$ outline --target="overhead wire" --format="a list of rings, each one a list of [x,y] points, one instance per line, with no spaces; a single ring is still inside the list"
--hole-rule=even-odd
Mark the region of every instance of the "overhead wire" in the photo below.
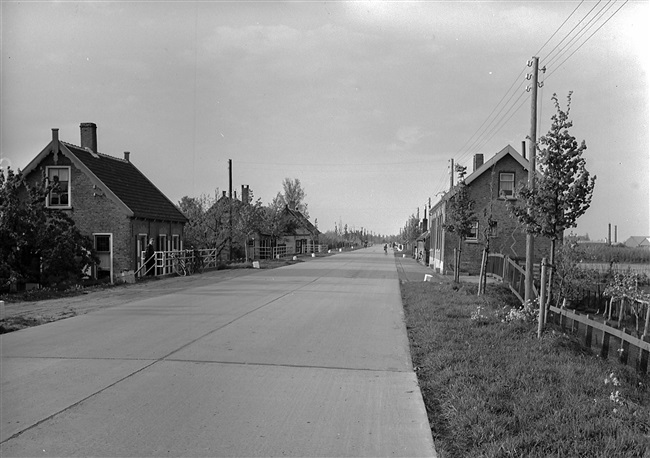
[[[566,23],[573,15],[584,2],[584,0],[582,0],[571,13],[564,21],[549,38],[540,48],[536,53],[538,56],[541,51],[552,39]]]
[[[554,56],[544,64],[548,66],[552,65],[555,61],[568,52],[568,50],[596,24],[596,22],[617,2],[610,0],[592,17],[578,33],[571,38],[564,48],[563,48]]]
[[[574,26],[554,47],[540,60],[544,61],[563,43],[565,39],[567,39],[570,35],[584,20],[601,2],[603,0],[599,0],[583,17],[579,22],[574,25]],[[538,51],[538,55],[541,50]],[[572,13],[569,17],[574,14]]]
[[[474,152],[479,150],[487,144],[512,118],[518,112],[529,97],[520,102],[525,93],[521,92],[515,101],[510,103],[516,92],[509,94],[523,72],[522,71],[506,91],[504,95],[479,127],[457,152],[456,157],[460,163]],[[610,0],[596,12],[593,16],[589,17],[603,0],[599,0],[557,44],[546,54],[545,59],[553,55],[554,51],[558,49],[562,43],[568,40],[565,47],[561,48],[545,65],[547,66],[565,55],[575,45],[580,42],[581,38],[602,19],[617,0]],[[536,54],[539,54],[575,14],[584,2],[582,0],[553,33],[540,48]],[[562,64],[574,54],[624,6],[630,0],[626,0],[623,4],[596,29],[592,34],[579,44],[577,48],[563,60]],[[571,38],[571,34],[584,22],[587,21],[583,28]],[[507,96],[507,102],[497,110]],[[549,78],[554,71],[545,76]],[[505,109],[506,113],[502,114]]]
[[[554,73],[570,58],[596,33],[608,22],[627,4],[629,0],[625,0],[621,6],[610,16],[584,41],[568,56],[558,65],[556,67],[553,71],[546,75],[545,79],[547,79]]]

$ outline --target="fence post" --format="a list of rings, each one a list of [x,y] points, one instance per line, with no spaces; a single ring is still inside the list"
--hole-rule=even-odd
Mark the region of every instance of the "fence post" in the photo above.
[[[609,345],[610,335],[607,331],[603,331],[603,337],[602,346],[600,354],[601,358],[606,359],[608,355],[609,349]]]
[[[544,325],[546,321],[546,308],[545,304],[546,290],[546,270],[547,260],[545,256],[542,260],[541,271],[541,278],[539,304],[538,330],[537,334],[538,338],[541,338],[544,329]]]
[[[638,368],[639,371],[644,374],[647,372],[648,368],[649,352],[643,349],[640,349],[640,353],[639,357]],[[645,339],[641,339],[644,340],[645,342]]]
[[[621,334],[621,343],[619,349],[619,361],[623,364],[627,364],[628,360],[629,348],[629,342],[623,339],[623,335],[630,335],[630,333],[627,329],[623,328]]]
[[[589,350],[591,347],[593,329],[590,325],[586,325],[585,345]],[[590,320],[592,319],[589,314],[588,316],[587,314],[587,319]]]
[[[642,339],[650,335],[650,302],[645,305],[645,325],[643,328],[643,335]]]
[[[625,308],[626,299],[624,298],[622,298],[620,302],[621,304],[619,311],[618,322],[618,326],[619,330],[621,328],[624,314]]]

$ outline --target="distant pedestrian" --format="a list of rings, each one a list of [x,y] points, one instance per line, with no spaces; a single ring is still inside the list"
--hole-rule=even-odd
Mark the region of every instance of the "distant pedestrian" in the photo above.
[[[155,251],[153,244],[155,240],[151,237],[145,253],[146,269],[146,275],[151,276],[155,275],[154,263],[155,265],[154,256]]]

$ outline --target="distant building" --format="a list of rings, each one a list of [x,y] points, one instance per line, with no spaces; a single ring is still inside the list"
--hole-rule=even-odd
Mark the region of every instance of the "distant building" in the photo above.
[[[311,253],[317,251],[316,247],[319,243],[320,232],[301,212],[286,205],[282,212],[281,218],[283,222],[283,231],[277,238],[276,243],[276,247],[285,249],[287,254],[300,254]]]
[[[524,228],[510,213],[507,207],[508,202],[516,201],[517,197],[516,191],[519,186],[527,183],[528,177],[529,161],[508,145],[488,161],[484,163],[482,154],[475,154],[473,172],[465,180],[470,199],[474,200],[474,211],[478,219],[473,229],[472,235],[466,239],[461,258],[461,272],[479,274],[486,230],[490,241],[490,252],[503,254],[515,260],[524,260],[526,255],[526,233]],[[429,265],[438,272],[448,275],[454,271],[454,249],[458,247],[458,239],[456,234],[445,230],[444,226],[449,209],[450,199],[454,193],[454,189],[444,195],[431,209],[429,213],[431,235]],[[538,236],[535,240],[535,263],[548,254],[550,247],[550,240]],[[488,217],[491,212],[495,224],[488,229]]]
[[[625,246],[633,248],[641,248],[650,249],[650,236],[631,236],[624,242]]]
[[[112,282],[119,278],[121,271],[136,271],[141,265],[141,253],[146,250],[149,239],[153,239],[155,251],[164,251],[182,249],[183,229],[187,219],[169,199],[139,170],[130,162],[130,152],[125,152],[123,158],[117,158],[98,152],[97,127],[94,123],[82,123],[80,127],[81,133],[81,147],[59,140],[58,129],[52,129],[52,140],[22,171],[28,182],[39,182],[44,174],[47,180],[59,183],[58,189],[51,192],[47,199],[46,206],[66,212],[75,222],[80,231],[92,238],[101,262],[92,273],[97,278],[108,277]]]

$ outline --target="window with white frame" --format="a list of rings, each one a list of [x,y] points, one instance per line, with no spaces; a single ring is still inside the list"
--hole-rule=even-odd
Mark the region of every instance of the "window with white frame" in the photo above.
[[[70,207],[70,167],[47,167],[47,173],[48,183],[54,186],[49,194],[47,202],[47,207]]]
[[[512,172],[499,172],[499,198],[514,198],[515,186],[515,174]]]

